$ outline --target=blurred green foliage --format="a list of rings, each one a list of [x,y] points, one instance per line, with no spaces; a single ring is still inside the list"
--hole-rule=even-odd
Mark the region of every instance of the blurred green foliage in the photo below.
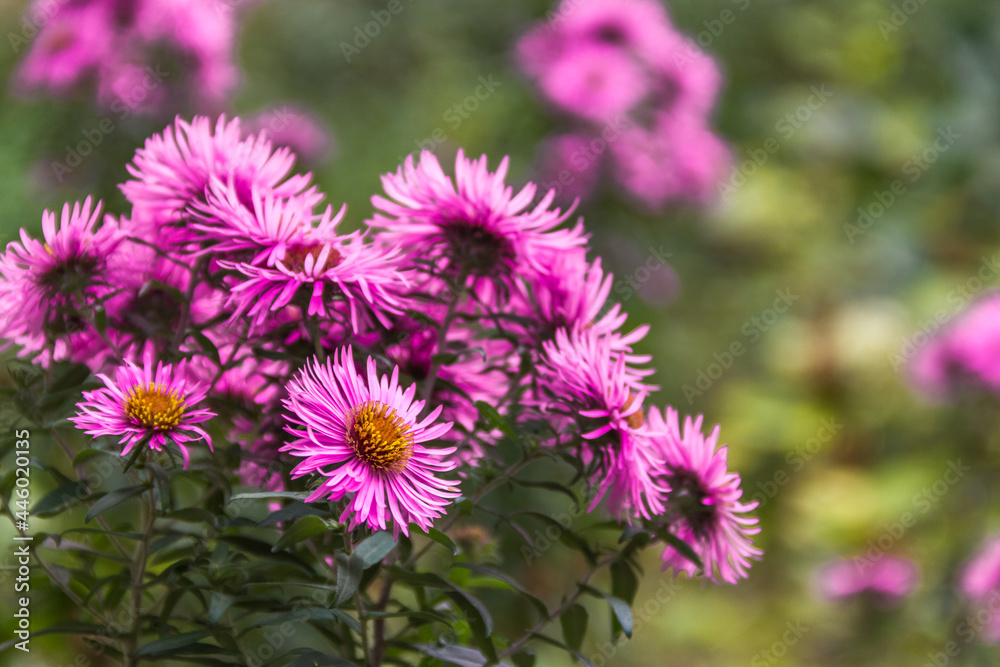
[[[608,194],[580,209],[598,252],[617,276],[635,276],[652,248],[664,248],[681,287],[653,272],[650,285],[624,302],[632,323],[654,324],[641,349],[653,354],[662,391],[652,399],[721,423],[732,467],[743,475],[745,495],[759,494],[765,558],[738,587],[707,588],[689,580],[667,590],[652,557],[636,600],[637,631],[606,663],[626,667],[717,665],[922,665],[954,639],[962,650],[949,664],[996,664],[995,649],[958,638],[958,625],[969,612],[955,590],[959,569],[984,538],[1000,528],[1000,502],[996,488],[1000,447],[996,402],[986,399],[959,406],[928,405],[914,394],[898,355],[940,313],[952,318],[980,292],[1000,285],[997,269],[978,288],[972,280],[999,248],[1000,168],[997,73],[1000,68],[1000,5],[979,0],[877,2],[873,0],[676,0],[668,5],[674,21],[716,56],[728,80],[717,111],[717,127],[731,142],[742,185],[706,210],[677,209],[655,214]],[[509,154],[513,183],[529,180],[541,140],[558,125],[513,66],[509,52],[518,35],[552,8],[546,2],[404,0],[405,9],[347,64],[342,48],[381,0],[269,0],[249,10],[238,43],[244,78],[234,113],[292,102],[319,115],[336,135],[338,155],[315,169],[315,179],[334,205],[348,203],[348,226],[357,226],[371,211],[369,197],[380,190],[378,177],[440,128],[448,136],[437,152],[449,159],[458,146],[495,163]],[[124,212],[116,187],[134,150],[166,121],[128,117],[60,184],[50,168],[105,117],[84,98],[61,101],[0,95],[0,240],[11,241],[21,226],[37,233],[42,210],[91,194],[104,198],[111,213]],[[921,571],[920,587],[891,612],[823,601],[816,595],[815,573],[824,562],[865,552],[908,511],[919,520],[890,544],[889,551],[915,559]],[[555,548],[520,575],[543,600],[557,595],[583,568],[575,553]],[[456,128],[443,115],[490,74],[502,85]],[[608,635],[606,606],[586,600],[593,628],[581,652],[596,659]],[[974,469],[926,505],[916,499],[958,459]],[[70,664],[79,647],[41,636],[35,645],[49,665]],[[25,2],[0,3],[0,36],[19,31]],[[0,48],[0,80],[9,81],[19,57],[3,38]],[[65,610],[39,597],[38,618],[60,619]],[[958,137],[944,149],[923,155],[947,128]],[[769,313],[780,291],[795,296],[785,313]],[[541,664],[563,664],[564,657],[542,650]],[[827,100],[808,106],[815,87],[830,93]],[[39,664],[36,659],[5,658],[5,664]],[[759,157],[769,138],[778,149]],[[727,9],[735,20],[717,22]]]

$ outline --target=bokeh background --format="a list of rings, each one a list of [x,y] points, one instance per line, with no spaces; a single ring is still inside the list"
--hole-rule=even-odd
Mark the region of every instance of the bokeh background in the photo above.
[[[966,637],[961,626],[974,611],[957,592],[960,569],[988,535],[1000,530],[1000,499],[996,491],[1000,444],[996,400],[974,395],[953,403],[929,402],[911,388],[906,363],[931,334],[980,295],[1000,286],[1000,158],[997,74],[1000,69],[1000,4],[977,0],[672,0],[667,6],[674,22],[716,58],[726,77],[714,125],[731,144],[735,163],[731,187],[707,206],[651,212],[609,188],[579,209],[634,324],[650,322],[653,330],[638,348],[653,355],[661,390],[654,400],[719,423],[747,495],[759,499],[764,559],[739,586],[705,587],[699,581],[667,580],[652,551],[634,609],[639,623],[632,642],[610,646],[605,609],[595,603],[583,654],[625,667],[720,665],[993,665],[1000,659],[993,645]],[[460,146],[495,163],[509,154],[512,184],[533,179],[542,141],[559,125],[511,61],[515,40],[553,7],[545,1],[403,0],[404,9],[347,63],[343,49],[383,0],[267,0],[245,10],[237,52],[243,78],[230,112],[243,115],[288,103],[312,113],[334,135],[336,147],[310,169],[333,204],[348,203],[347,227],[358,226],[371,213],[370,196],[381,189],[378,178],[427,141],[448,162]],[[102,113],[87,96],[60,100],[12,95],[8,86],[22,51],[8,36],[20,33],[25,1],[0,0],[0,241],[11,241],[21,227],[38,233],[42,211],[94,193],[112,213],[125,209],[116,185],[127,177],[125,165],[146,137],[163,129],[167,119]],[[826,563],[867,553],[910,557],[920,569],[920,585],[897,606],[885,610],[862,598],[834,604],[817,594],[816,574]],[[581,566],[572,552],[554,549],[519,575],[550,600]],[[52,166],[108,117],[115,129],[61,181]],[[37,638],[29,664],[68,665],[80,649],[63,639]],[[500,85],[458,124],[447,112],[474,92],[482,76]],[[66,615],[60,602],[41,584],[33,603],[37,626]],[[569,664],[566,656],[540,648],[540,665]],[[958,656],[943,655],[949,641],[957,642]]]

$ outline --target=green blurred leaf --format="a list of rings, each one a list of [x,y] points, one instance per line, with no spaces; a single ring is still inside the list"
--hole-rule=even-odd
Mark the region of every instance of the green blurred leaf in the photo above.
[[[144,485],[137,485],[115,490],[105,495],[95,502],[88,511],[85,518],[85,522],[88,522],[105,511],[133,497],[141,494],[149,488]]]
[[[602,598],[607,601],[611,608],[614,615],[617,619],[627,637],[631,637],[633,628],[633,617],[631,609],[628,603],[621,599],[613,595],[608,594],[586,584],[578,584],[580,589],[594,596]]]
[[[574,651],[579,651],[581,647],[587,631],[588,622],[589,616],[586,609],[580,604],[574,603],[563,612],[560,617],[560,622],[564,639],[567,645]]]

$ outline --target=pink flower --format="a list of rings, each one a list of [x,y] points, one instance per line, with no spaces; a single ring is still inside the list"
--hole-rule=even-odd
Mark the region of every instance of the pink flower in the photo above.
[[[0,338],[15,341],[29,351],[39,351],[47,346],[49,340],[84,331],[85,324],[84,316],[103,298],[111,293],[116,271],[114,257],[124,238],[114,223],[97,227],[101,212],[101,204],[94,205],[89,197],[82,204],[64,205],[58,220],[55,212],[45,211],[42,218],[43,240],[32,239],[22,228],[19,241],[9,243],[6,253],[0,254],[0,314],[4,315],[0,330]]]
[[[284,105],[259,112],[248,119],[246,123],[246,132],[264,134],[277,146],[287,147],[307,163],[319,163],[327,160],[335,153],[336,147],[334,139],[331,133],[319,118],[294,106]]]
[[[236,308],[232,320],[248,314],[253,327],[260,327],[271,313],[293,303],[302,307],[306,315],[330,318],[341,312],[327,304],[334,299],[347,303],[352,331],[360,331],[359,320],[370,314],[388,327],[387,313],[399,313],[404,305],[400,292],[408,286],[408,277],[397,269],[399,251],[366,240],[361,231],[338,237],[335,230],[346,210],[342,208],[335,216],[329,206],[322,215],[314,216],[310,203],[299,198],[277,199],[270,195],[262,200],[255,189],[253,193],[253,213],[240,217],[220,212],[221,225],[192,225],[195,229],[214,234],[221,240],[215,249],[232,251],[244,249],[258,253],[246,263],[219,259],[218,266],[241,273],[231,288],[231,302]],[[243,210],[238,203],[232,202],[232,212]]]
[[[915,382],[930,393],[941,395],[950,393],[966,382],[994,391],[1000,390],[1000,293],[994,292],[980,298],[965,311],[954,319],[938,336],[919,351],[911,369]]]
[[[118,444],[126,443],[122,456],[128,455],[137,444],[147,442],[151,449],[161,452],[168,439],[176,443],[182,452],[185,469],[189,463],[189,453],[184,443],[204,440],[211,450],[211,437],[198,425],[216,415],[205,409],[190,409],[205,398],[205,389],[187,380],[184,365],[173,366],[159,363],[153,372],[151,357],[147,355],[142,368],[129,361],[117,369],[114,381],[104,374],[97,375],[107,387],[83,393],[83,401],[77,404],[78,414],[70,419],[78,428],[95,437],[106,435],[122,437]]]
[[[398,382],[398,368],[394,368],[391,378],[377,375],[374,359],[368,358],[366,378],[355,371],[351,347],[339,349],[326,365],[312,361],[294,377],[288,385],[289,397],[284,401],[291,425],[287,430],[297,439],[281,449],[304,459],[293,471],[293,478],[316,472],[327,478],[306,500],[313,501],[322,498],[338,500],[349,494],[353,494],[340,520],[351,516],[351,529],[364,522],[372,529],[386,529],[388,519],[393,522],[394,532],[407,534],[411,521],[426,531],[458,494],[456,482],[441,479],[438,474],[455,469],[457,462],[448,458],[455,448],[429,448],[424,444],[443,436],[451,428],[451,423],[433,424],[442,410],[440,406],[423,419],[418,420],[425,403],[413,400],[417,386],[402,389]]]
[[[1000,588],[1000,536],[994,536],[984,544],[976,554],[967,564],[962,573],[960,583],[962,591],[968,598],[975,599],[984,597],[993,591]]]
[[[869,594],[875,597],[878,602],[884,605],[895,604],[911,592],[916,585],[918,577],[917,568],[911,560],[887,555],[884,555],[873,561],[864,561],[860,566],[856,559],[840,561],[830,564],[821,571],[819,577],[820,590],[828,598],[837,600],[864,594]]]
[[[644,420],[642,405],[651,387],[640,381],[652,370],[632,368],[631,364],[647,362],[649,357],[624,353],[612,337],[599,335],[591,328],[570,333],[560,328],[553,339],[542,343],[543,353],[539,371],[543,395],[539,402],[549,418],[558,422],[577,421],[589,448],[584,457],[585,462],[597,461],[591,482],[597,489],[590,511],[607,495],[610,511],[631,521],[633,515],[647,518],[665,511],[660,499],[664,489],[654,481],[654,474],[663,467],[660,455],[649,442],[650,430]]]
[[[189,218],[192,207],[205,204],[207,189],[214,179],[231,184],[244,206],[252,210],[254,189],[277,198],[288,198],[308,192],[318,202],[314,189],[307,190],[310,175],[288,176],[295,158],[286,148],[273,149],[270,141],[262,136],[243,138],[239,118],[227,122],[225,116],[220,116],[213,130],[207,117],[197,117],[190,123],[179,119],[161,134],[147,139],[144,148],[138,150],[128,169],[134,178],[121,185],[122,191],[135,208],[134,216],[151,219],[156,228],[176,245],[189,242],[189,234],[181,227]]]
[[[555,190],[557,201],[571,203],[576,199],[585,200],[593,195],[598,185],[602,163],[601,157],[606,148],[606,141],[581,132],[553,135],[544,141],[539,150],[538,163],[538,179],[544,188]],[[593,141],[601,150],[596,153],[591,151]]]
[[[489,172],[486,156],[468,161],[461,150],[457,154],[455,183],[445,175],[434,155],[424,150],[417,165],[409,156],[397,173],[383,175],[382,182],[389,199],[379,196],[372,197],[373,206],[380,211],[369,224],[380,229],[379,236],[385,243],[400,246],[413,259],[437,261],[440,269],[458,276],[467,276],[473,284],[481,280],[509,288],[515,277],[541,272],[552,255],[583,245],[585,240],[580,228],[556,230],[568,215],[549,208],[555,193],[549,192],[532,210],[526,210],[536,194],[535,184],[529,184],[516,194],[504,183],[509,159],[503,158],[496,172]]]
[[[641,66],[635,60],[618,48],[597,43],[576,44],[540,76],[539,84],[546,97],[559,107],[578,116],[599,122],[607,120],[618,114],[628,112],[647,94],[650,83]]]
[[[609,144],[615,167],[616,178],[627,191],[651,208],[659,208],[671,200],[706,201],[715,193],[716,186],[728,172],[731,162],[728,148],[705,124],[705,119],[692,114],[678,113],[659,113],[655,117],[653,126],[649,128],[638,126],[626,129],[616,141]]]
[[[706,578],[716,583],[734,583],[747,576],[750,560],[759,558],[763,552],[753,546],[750,536],[760,532],[757,517],[746,516],[758,503],[741,503],[740,475],[727,470],[727,447],[717,448],[720,427],[715,427],[707,437],[702,434],[702,417],[686,417],[682,432],[677,411],[668,406],[665,419],[657,409],[648,412],[649,429],[655,433],[666,433],[665,437],[653,438],[665,463],[665,472],[660,483],[669,488],[664,500],[675,521],[671,528],[674,535],[690,545],[702,560]],[[662,555],[663,569],[673,568],[693,576],[697,571],[697,566],[668,544]]]

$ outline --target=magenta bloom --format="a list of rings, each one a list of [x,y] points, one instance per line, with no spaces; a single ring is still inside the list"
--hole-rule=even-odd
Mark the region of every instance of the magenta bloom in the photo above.
[[[292,425],[286,429],[297,439],[281,449],[304,459],[293,471],[294,477],[316,472],[327,478],[306,500],[313,501],[323,498],[339,500],[349,493],[353,495],[340,520],[351,516],[351,529],[363,522],[373,529],[386,529],[387,520],[392,520],[394,532],[407,534],[411,521],[426,530],[459,493],[456,482],[442,479],[437,475],[454,469],[458,463],[448,457],[456,448],[429,448],[424,444],[441,437],[451,428],[451,423],[433,424],[442,410],[440,406],[423,419],[418,420],[425,403],[414,400],[415,384],[403,391],[398,382],[398,368],[394,368],[391,378],[377,375],[374,359],[368,358],[366,378],[355,370],[351,347],[339,349],[325,365],[313,361],[298,373],[288,384],[289,397],[284,402]]]
[[[565,133],[551,136],[542,143],[538,153],[538,178],[543,189],[554,189],[556,193],[556,201],[572,203],[575,199],[586,200],[594,193],[598,185],[602,164],[601,155],[591,151],[591,143],[594,139],[590,135],[579,133]],[[597,147],[605,146],[604,139],[598,139]]]
[[[650,82],[640,64],[619,48],[599,43],[584,43],[575,45],[547,69],[540,79],[539,84],[546,97],[562,109],[581,117],[600,122],[629,111],[647,94]]]
[[[652,127],[637,126],[624,130],[620,138],[610,144],[610,152],[615,164],[615,177],[627,191],[651,208],[658,208],[672,200],[705,201],[715,194],[717,185],[727,174],[732,164],[728,148],[706,125],[705,119],[694,114],[674,113],[661,113],[656,115]]]
[[[204,209],[207,189],[215,178],[228,185],[231,181],[241,203],[249,209],[253,208],[253,192],[255,188],[276,198],[292,197],[306,192],[310,175],[289,175],[295,158],[287,148],[272,149],[271,141],[262,136],[243,138],[239,118],[228,122],[221,115],[213,130],[207,117],[195,117],[191,124],[179,119],[161,134],[147,139],[144,148],[138,150],[128,170],[136,178],[121,185],[122,191],[135,208],[134,216],[151,219],[156,227],[175,226],[171,231],[161,230],[175,244],[190,241],[189,234],[180,226],[189,219],[191,208],[199,205]]]
[[[995,590],[1000,589],[1000,536],[995,536],[986,542],[965,567],[961,576],[960,585],[963,593],[970,599],[976,599],[984,597]]]
[[[65,94],[77,86],[84,77],[96,72],[102,63],[121,56],[114,53],[115,32],[112,2],[92,2],[61,3],[50,0],[35,0],[25,19],[42,26],[20,68],[19,75],[20,84],[27,88],[43,88],[57,95]]]
[[[248,314],[254,327],[260,327],[272,312],[291,304],[301,306],[307,316],[318,315],[326,319],[339,312],[327,304],[335,299],[347,302],[352,330],[359,331],[359,309],[388,325],[387,313],[399,313],[404,304],[399,293],[408,286],[408,277],[397,269],[399,250],[368,242],[360,231],[337,237],[336,227],[345,213],[343,207],[335,216],[329,206],[321,216],[315,216],[310,202],[299,198],[281,200],[268,196],[262,200],[254,189],[252,215],[231,200],[229,211],[216,207],[221,224],[193,226],[221,239],[215,250],[245,250],[258,253],[247,262],[219,261],[221,267],[237,271],[242,274],[231,288],[231,302],[236,308],[232,320]],[[235,190],[230,190],[232,200],[236,197]],[[233,215],[243,210],[244,216]]]
[[[950,393],[965,383],[995,391],[1000,390],[1000,293],[994,292],[979,299],[960,315],[936,338],[921,348],[913,363],[911,371],[917,385],[932,394],[941,395]]]
[[[238,71],[233,62],[236,25],[234,14],[225,0],[75,0],[37,0],[29,13],[29,20],[40,26],[39,33],[21,67],[19,77],[21,86],[31,89],[46,89],[55,94],[65,94],[92,80],[96,82],[99,103],[116,112],[157,110],[166,101],[190,90],[195,102],[203,108],[217,109],[228,97],[238,79]],[[175,66],[167,71],[161,70],[164,55],[170,55]]]
[[[727,470],[727,447],[717,448],[720,427],[715,427],[707,438],[702,432],[702,416],[693,419],[686,417],[681,431],[677,410],[667,407],[665,419],[656,408],[649,411],[648,418],[650,430],[657,433],[666,432],[666,437],[653,438],[666,465],[662,482],[669,490],[665,497],[667,507],[674,515],[673,533],[691,546],[703,562],[705,575],[710,581],[733,583],[747,576],[750,560],[759,558],[763,552],[753,546],[750,536],[760,532],[757,518],[747,515],[758,503],[741,503],[740,475]],[[673,568],[693,576],[697,570],[696,566],[671,546],[667,545],[662,555],[663,569]]]
[[[151,449],[161,451],[168,439],[176,443],[182,452],[185,469],[190,461],[186,443],[203,439],[211,450],[211,438],[199,425],[216,415],[205,409],[190,409],[205,398],[206,388],[188,381],[183,364],[176,367],[159,363],[153,371],[151,357],[147,355],[142,368],[129,361],[117,369],[114,381],[103,374],[97,375],[107,387],[83,393],[83,401],[77,405],[77,415],[69,418],[80,429],[93,436],[121,436],[119,443],[127,443],[121,455],[126,456],[138,444],[146,440]]]
[[[917,568],[911,560],[887,555],[883,556],[873,561],[865,561],[861,566],[855,560],[844,560],[833,563],[824,568],[819,575],[819,586],[822,593],[829,599],[838,600],[864,594],[870,595],[883,605],[895,604],[911,592],[916,585],[918,578]]]
[[[0,313],[4,316],[0,325],[0,338],[17,342],[30,352],[45,348],[47,339],[80,332],[85,328],[81,316],[94,306],[98,299],[109,294],[114,271],[112,258],[124,238],[114,223],[97,227],[100,218],[101,204],[94,206],[89,198],[82,203],[65,204],[58,219],[54,212],[45,211],[42,218],[43,240],[32,239],[22,228],[20,240],[9,243],[6,253],[0,255]]]
[[[386,243],[400,246],[414,259],[437,261],[442,270],[469,277],[474,283],[482,278],[509,288],[514,278],[542,271],[551,256],[585,244],[585,239],[580,228],[556,230],[568,215],[549,208],[555,193],[549,192],[532,210],[526,210],[535,196],[536,186],[528,183],[517,195],[504,183],[509,159],[503,158],[496,172],[489,172],[486,156],[469,161],[461,150],[457,154],[455,184],[442,170],[436,157],[428,151],[422,152],[418,165],[410,155],[397,173],[383,175],[382,184],[389,199],[377,195],[372,198],[373,205],[380,211],[369,224],[382,230],[379,235]]]
[[[664,489],[655,482],[654,475],[663,467],[660,455],[647,439],[651,432],[644,420],[642,405],[651,387],[640,381],[652,370],[632,368],[631,364],[647,362],[649,357],[624,353],[612,336],[600,336],[591,328],[570,333],[560,328],[553,339],[543,343],[542,367],[540,371],[544,396],[543,407],[550,415],[563,415],[562,421],[579,420],[583,439],[589,441],[590,448],[585,454],[585,460],[597,462],[591,482],[597,489],[590,511],[607,495],[610,511],[631,520],[632,515],[648,518],[665,510],[660,498]]]
[[[305,111],[290,105],[284,105],[259,112],[246,121],[246,132],[264,134],[277,146],[287,147],[307,163],[319,163],[328,159],[335,153],[336,147],[334,137],[319,118]]]
[[[536,345],[553,337],[559,328],[575,333],[589,328],[598,336],[607,336],[617,352],[629,350],[631,345],[644,337],[650,327],[644,325],[625,335],[618,332],[628,318],[618,303],[606,308],[613,283],[613,276],[603,272],[600,257],[592,263],[587,262],[585,249],[575,249],[554,257],[546,271],[519,285],[511,304],[513,312],[534,321],[533,330],[527,334],[526,344]]]

